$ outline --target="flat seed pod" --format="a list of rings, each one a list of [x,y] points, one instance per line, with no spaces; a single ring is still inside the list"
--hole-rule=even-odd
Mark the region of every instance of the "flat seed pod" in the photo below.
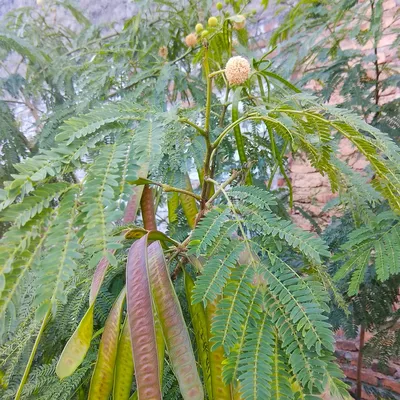
[[[109,264],[108,258],[103,257],[98,264],[94,273],[89,298],[89,308],[71,337],[64,348],[56,367],[56,372],[59,378],[63,379],[73,374],[75,371],[83,361],[90,346],[93,333],[94,303],[103,281]]]
[[[198,211],[196,201],[193,197],[188,195],[182,194],[180,192],[179,197],[180,201],[185,215],[189,225],[192,230],[195,226],[195,222]],[[186,186],[186,190],[193,192],[193,189],[188,174],[186,174],[185,178]]]
[[[112,308],[106,321],[99,348],[98,355],[89,390],[88,400],[108,400],[113,388],[115,362],[117,357],[118,341],[120,330],[123,306],[125,301],[126,292],[125,287],[119,295]]]
[[[206,308],[206,313],[207,323],[210,340],[209,344],[210,350],[210,363],[213,397],[214,399],[223,400],[231,400],[232,397],[230,385],[225,385],[222,378],[222,373],[223,363],[225,359],[223,347],[221,346],[215,350],[211,351],[212,346],[211,327],[211,322],[216,310],[216,302],[208,304]]]
[[[126,272],[127,292],[127,308],[131,339],[138,398],[144,400],[148,399],[155,400],[162,400],[159,376],[159,364],[157,350],[157,345],[152,304],[147,265],[147,234],[131,245],[128,257]]]
[[[212,391],[212,385],[209,356],[210,352],[209,346],[207,322],[204,308],[202,303],[192,304],[191,298],[194,286],[194,281],[188,273],[184,272],[184,282],[189,311],[196,340],[198,356],[202,369],[206,388],[209,400],[213,398]]]
[[[126,317],[119,340],[116,360],[115,365],[115,371],[113,391],[113,400],[128,400],[129,398],[134,376],[134,370],[133,357],[131,347],[130,331],[128,319]]]
[[[148,261],[149,273],[152,291],[155,304],[162,328],[166,345],[171,362],[180,387],[181,393],[184,400],[204,400],[204,395],[203,388],[198,373],[195,359],[189,335],[176,294],[171,281],[166,265],[163,252],[159,242],[154,242],[148,248]]]

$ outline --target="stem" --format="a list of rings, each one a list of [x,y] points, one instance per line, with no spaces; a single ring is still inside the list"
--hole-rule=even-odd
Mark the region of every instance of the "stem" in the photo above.
[[[27,364],[22,378],[15,397],[15,400],[19,400],[21,397],[24,386],[28,378],[33,361],[40,341],[45,328],[51,314],[51,309],[50,307],[44,318],[39,331],[38,336],[37,336]]]
[[[212,78],[208,75],[210,75],[210,70],[208,56],[208,48],[206,45],[205,49],[204,64],[205,73],[207,81],[206,107],[205,114],[205,126],[204,130],[209,137],[210,119],[211,104],[212,90]]]
[[[175,192],[184,194],[192,197],[199,201],[201,201],[201,197],[198,195],[194,193],[187,190],[181,189],[164,184],[159,185],[162,187],[165,192]]]
[[[225,116],[228,107],[228,103],[227,105],[230,89],[230,88],[231,87],[227,86],[224,100],[223,107],[221,114],[220,121],[219,120],[219,125],[222,129]]]
[[[361,377],[363,358],[363,354],[362,352],[364,347],[365,337],[365,329],[361,324],[360,330],[359,347],[359,351],[357,363],[357,379],[356,396],[357,400],[361,400],[362,388],[362,381]]]
[[[220,185],[212,197],[207,201],[206,205],[209,206],[212,204],[212,203],[225,188],[227,186],[234,181],[239,174],[239,172],[234,170],[229,178],[224,182]],[[210,182],[215,182],[210,178],[207,180]]]
[[[179,121],[180,122],[184,123],[194,128],[204,137],[208,136],[207,135],[206,131],[196,124],[185,118],[180,118]]]

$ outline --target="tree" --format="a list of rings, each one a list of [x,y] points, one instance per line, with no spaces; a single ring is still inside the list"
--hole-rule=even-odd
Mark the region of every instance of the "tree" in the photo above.
[[[328,319],[329,292],[337,293],[323,265],[330,255],[325,241],[295,226],[287,216],[286,203],[261,183],[279,170],[283,175],[285,151],[304,151],[318,171],[329,176],[333,189],[342,188],[347,174],[337,165],[334,143],[338,137],[347,137],[366,156],[375,172],[373,186],[397,213],[399,209],[399,150],[388,136],[348,111],[322,105],[276,73],[266,53],[260,56],[245,48],[246,5],[239,1],[224,9],[205,28],[197,27],[199,9],[208,9],[205,4],[151,2],[127,22],[120,32],[103,37],[73,10],[84,26],[78,34],[58,30],[60,47],[45,45],[32,56],[30,50],[44,18],[29,17],[29,11],[17,11],[19,18],[10,18],[29,35],[2,34],[2,46],[23,55],[31,72],[29,83],[36,86],[42,102],[48,101],[43,128],[37,137],[38,153],[14,166],[17,171],[1,192],[2,220],[13,224],[1,240],[1,287],[2,345],[0,356],[5,369],[3,398],[110,398],[153,398],[217,399],[314,398],[328,387],[332,395],[349,398],[333,355],[333,335]],[[198,173],[199,188],[193,188],[193,173]],[[260,149],[258,160],[251,158],[257,145]],[[208,15],[199,19],[205,26]]]

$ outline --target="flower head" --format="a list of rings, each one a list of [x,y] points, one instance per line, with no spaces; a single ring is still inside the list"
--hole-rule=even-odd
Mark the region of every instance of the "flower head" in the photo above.
[[[246,23],[246,19],[245,16],[241,15],[237,15],[233,17],[232,18],[233,22],[233,26],[235,30],[240,30],[244,28]]]
[[[197,42],[197,36],[195,33],[191,33],[185,37],[185,42],[188,47],[192,47],[196,46]]]
[[[240,56],[236,56],[229,59],[226,65],[225,72],[228,81],[230,85],[239,85],[243,83],[248,79],[250,71],[250,65],[247,59]]]
[[[163,47],[160,47],[158,51],[158,55],[163,58],[166,59],[168,55],[168,48],[165,46],[161,46]]]
[[[218,19],[215,17],[213,16],[209,18],[208,21],[208,25],[211,27],[216,27],[218,24]]]
[[[204,28],[202,24],[201,23],[197,23],[195,27],[195,29],[196,33],[200,33]]]

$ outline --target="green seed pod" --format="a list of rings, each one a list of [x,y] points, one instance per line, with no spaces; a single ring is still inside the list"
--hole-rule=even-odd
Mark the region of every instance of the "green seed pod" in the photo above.
[[[199,360],[202,368],[205,385],[209,399],[213,399],[212,382],[209,357],[210,353],[208,335],[208,330],[207,321],[203,305],[202,303],[192,304],[192,294],[194,286],[194,281],[188,273],[184,272],[184,282],[187,302],[195,336],[197,347]]]
[[[191,196],[179,193],[179,198],[186,218],[188,222],[189,227],[192,229],[194,228],[195,224],[196,217],[198,212],[197,205],[195,199]],[[193,193],[193,189],[190,180],[188,173],[185,177],[186,185],[185,189]],[[206,32],[208,31],[204,31],[202,32]]]
[[[108,399],[112,391],[114,378],[115,361],[117,357],[118,341],[120,331],[121,317],[126,295],[126,290],[124,288],[115,302],[106,321],[99,348],[97,361],[95,367],[92,378],[89,391],[88,400]]]
[[[115,364],[115,374],[113,392],[113,400],[128,400],[130,395],[131,388],[134,377],[134,367],[131,346],[130,332],[128,319],[126,317],[122,330],[118,345],[117,357]]]

